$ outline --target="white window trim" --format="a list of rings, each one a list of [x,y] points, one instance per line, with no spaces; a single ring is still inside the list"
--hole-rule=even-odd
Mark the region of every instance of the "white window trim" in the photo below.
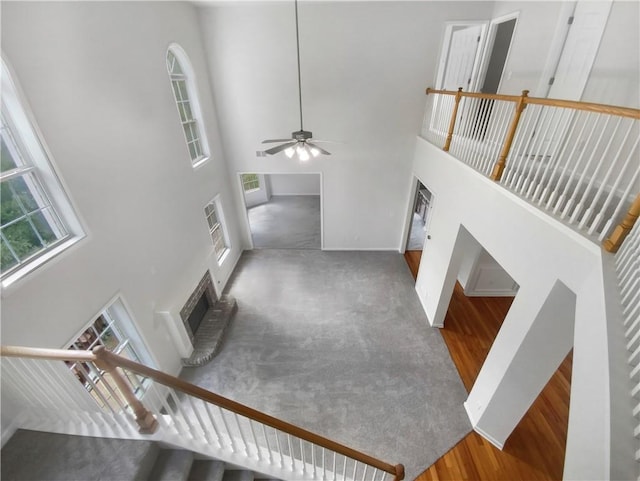
[[[183,130],[178,101],[173,90],[173,85],[171,85],[171,73],[168,71],[172,96],[173,96],[181,126],[182,134],[185,139],[187,149],[187,153],[194,169],[202,165],[210,159],[210,149],[200,103],[197,84],[195,74],[188,56],[182,47],[176,43],[169,44],[169,46],[165,55],[165,64],[168,53],[171,52],[176,58],[180,66],[184,73],[189,103],[198,132],[201,145],[202,156],[192,160],[188,148],[188,140]]]
[[[229,239],[226,225],[226,221],[223,208],[221,204],[221,196],[219,193],[210,201],[206,203],[203,209],[205,216],[205,220],[211,242],[213,242],[212,233],[212,229],[209,223],[206,212],[206,206],[213,204],[215,209],[216,215],[225,245],[225,249],[218,255],[213,244],[212,243],[213,254],[216,258],[218,266],[221,266],[227,257],[231,249],[231,245]]]
[[[30,168],[36,171],[40,183],[56,212],[68,231],[68,237],[40,252],[1,280],[2,289],[6,289],[68,249],[86,236],[78,216],[66,192],[65,185],[57,171],[53,157],[45,143],[14,73],[3,57],[1,70],[0,87],[2,94],[1,104],[3,115],[10,124],[12,132],[21,149],[21,154],[28,157]]]
[[[86,331],[90,326],[94,324],[97,318],[106,312],[109,317],[113,318],[116,322],[118,329],[126,335],[128,342],[134,346],[134,349],[139,358],[139,362],[151,368],[157,368],[158,364],[153,354],[149,348],[149,345],[139,329],[133,315],[130,306],[119,291],[98,311],[93,315],[87,323],[70,339],[63,345],[62,349],[69,349],[82,333]],[[140,400],[144,402],[146,395],[153,389],[149,386],[144,392]]]

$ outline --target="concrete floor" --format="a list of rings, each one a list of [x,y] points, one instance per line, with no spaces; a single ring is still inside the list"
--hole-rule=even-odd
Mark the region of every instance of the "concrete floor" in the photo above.
[[[422,220],[422,219],[418,214],[414,212],[413,214],[412,221],[409,234],[409,239],[406,248],[408,250],[423,250],[423,248],[426,236],[426,232],[424,229],[425,225]]]
[[[321,249],[321,233],[320,196],[311,196],[272,196],[269,202],[252,207],[247,209],[254,247],[258,249]]]
[[[221,351],[211,363],[201,368],[185,368],[181,377],[213,391],[392,463],[404,463],[408,480],[412,480],[472,429],[462,404],[467,395],[439,331],[430,327],[418,300],[409,268],[400,254],[385,252],[338,252],[303,250],[253,250],[244,253],[226,290],[238,300],[238,310]]]

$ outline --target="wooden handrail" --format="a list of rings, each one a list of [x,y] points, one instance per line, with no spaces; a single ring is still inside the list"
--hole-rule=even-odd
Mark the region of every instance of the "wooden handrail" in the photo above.
[[[236,402],[158,370],[153,369],[115,354],[107,350],[93,351],[96,356],[119,367],[124,368],[153,379],[161,384],[175,389],[238,414],[317,445],[326,448],[394,475],[398,481],[404,478],[404,468],[400,465],[392,465],[306,430]]]
[[[108,368],[112,372],[115,367],[124,368],[154,380],[159,383],[218,406],[309,442],[333,451],[393,475],[395,481],[401,481],[404,477],[404,468],[402,464],[392,465],[299,427],[266,414],[219,395],[158,370],[153,369],[113,353],[101,346],[94,348],[93,352],[87,351],[33,348],[10,346],[0,346],[0,355],[10,357],[23,357],[35,359],[40,359],[78,361],[92,361]]]
[[[640,119],[640,109],[587,102],[545,98],[527,97],[524,103],[550,106],[555,107],[569,108],[577,110],[601,113],[636,119]],[[492,94],[476,92],[461,92],[462,97],[487,99],[508,101],[516,103],[520,100],[521,96],[514,95]],[[459,91],[442,90],[427,88],[425,93],[430,94],[457,95]]]
[[[3,346],[0,346],[0,356],[5,357],[18,357],[34,359],[60,360],[63,361],[83,361],[94,362],[98,359],[96,355],[90,351],[37,348],[14,346]]]

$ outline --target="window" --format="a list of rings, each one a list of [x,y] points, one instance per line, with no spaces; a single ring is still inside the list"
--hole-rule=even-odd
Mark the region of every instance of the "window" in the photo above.
[[[17,87],[12,80],[8,69],[3,60],[2,67],[2,107],[0,127],[0,265],[3,288],[80,239],[83,233],[41,142],[20,100]]]
[[[176,45],[172,45],[168,50],[166,60],[174,97],[176,102],[183,131],[192,163],[194,167],[206,161],[208,157],[207,148],[207,143],[202,131],[203,126],[202,117],[197,99],[194,77],[186,55],[182,49]]]
[[[215,254],[219,263],[222,261],[222,258],[228,249],[228,245],[225,232],[222,223],[222,211],[219,205],[219,201],[215,199],[206,205],[204,210],[213,244]]]
[[[254,190],[258,190],[260,187],[260,183],[257,174],[250,173],[248,174],[242,174],[242,179],[244,192],[248,192]]]
[[[74,350],[90,350],[101,345],[116,354],[139,363],[150,364],[149,356],[136,335],[132,335],[133,328],[124,308],[122,301],[116,300],[113,304],[100,313],[94,322],[83,331],[68,348]],[[92,363],[67,361],[67,366],[99,405],[106,411],[119,411],[122,403],[126,402],[124,396],[120,393],[116,383],[111,379],[111,375],[99,369]],[[122,370],[137,398],[141,398],[150,385],[150,379],[136,375],[127,370]]]

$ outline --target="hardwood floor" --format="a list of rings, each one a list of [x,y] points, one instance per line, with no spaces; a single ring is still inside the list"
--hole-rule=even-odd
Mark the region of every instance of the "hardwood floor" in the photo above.
[[[562,479],[568,419],[572,360],[572,352],[566,358],[508,439],[502,452],[473,431],[420,476],[415,481],[482,480],[507,480],[511,481],[558,480]],[[445,322],[445,327],[441,332],[466,388],[470,390],[511,304],[512,298],[467,298],[457,283]]]
[[[415,281],[416,279],[419,266],[422,254],[422,250],[406,250],[404,254],[405,259],[409,267],[413,277]]]

